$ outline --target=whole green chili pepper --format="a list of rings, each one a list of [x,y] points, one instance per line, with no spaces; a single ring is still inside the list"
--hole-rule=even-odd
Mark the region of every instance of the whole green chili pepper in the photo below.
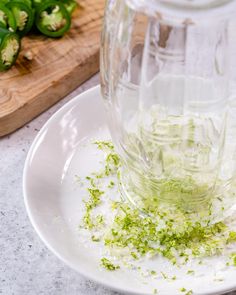
[[[12,13],[4,4],[0,3],[0,27],[6,28],[11,31],[16,31],[16,22],[13,14]]]
[[[43,3],[37,7],[36,8],[36,26],[41,33],[47,36],[52,37],[59,37],[69,30],[71,23],[71,18],[68,12],[62,3],[55,0],[48,0]]]
[[[13,14],[15,18],[17,27],[17,31],[21,37],[28,33],[32,26],[34,21],[34,13],[33,9],[29,6],[29,2],[26,0],[12,0],[6,4],[6,7],[10,9]]]
[[[15,62],[20,50],[20,40],[19,36],[15,33],[11,32],[6,29],[2,28],[0,28],[0,71],[3,71],[9,69]]]

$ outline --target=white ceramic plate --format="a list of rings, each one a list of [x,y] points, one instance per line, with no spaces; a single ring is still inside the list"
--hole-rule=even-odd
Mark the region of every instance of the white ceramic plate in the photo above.
[[[159,294],[184,294],[178,290],[183,287],[193,290],[194,294],[221,294],[236,288],[236,268],[232,267],[225,268],[221,258],[210,259],[208,263],[198,266],[197,275],[193,276],[186,275],[186,269],[194,267],[191,263],[185,268],[178,270],[162,259],[152,262],[144,260],[143,264],[166,273],[176,275],[178,280],[172,281],[161,279],[146,278],[129,269],[122,268],[114,272],[109,272],[99,267],[102,248],[96,243],[82,243],[79,234],[78,226],[81,220],[83,203],[82,197],[84,193],[75,180],[75,175],[85,175],[99,167],[99,158],[88,143],[93,139],[110,139],[109,133],[106,125],[105,114],[99,88],[95,87],[76,97],[57,112],[45,125],[39,133],[31,147],[25,164],[23,185],[26,208],[31,221],[37,233],[50,250],[68,265],[83,275],[112,289],[131,294],[153,294],[153,289],[157,289]]]

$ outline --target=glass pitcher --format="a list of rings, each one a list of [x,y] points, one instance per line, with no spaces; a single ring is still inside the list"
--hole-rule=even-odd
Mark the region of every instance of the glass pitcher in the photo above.
[[[120,181],[122,194],[136,206],[146,212],[162,204],[175,205],[187,211],[197,211],[211,204],[213,198],[221,199],[223,192],[228,189],[231,175],[226,182],[221,180],[222,160],[224,156],[229,94],[228,25],[232,14],[236,12],[235,1],[196,0],[109,0],[107,4],[102,39],[101,62],[101,86],[109,120],[109,126],[112,137],[122,161],[120,172]]]

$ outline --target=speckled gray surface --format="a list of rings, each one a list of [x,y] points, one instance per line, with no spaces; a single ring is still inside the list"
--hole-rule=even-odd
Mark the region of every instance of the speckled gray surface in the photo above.
[[[0,139],[0,294],[9,295],[68,295],[114,295],[117,294],[85,279],[66,266],[47,249],[41,241],[33,229],[27,216],[23,201],[22,186],[22,178],[23,168],[27,153],[33,140],[40,129],[53,113],[59,109],[64,104],[77,94],[82,92],[98,83],[98,76],[95,76],[80,87],[52,108],[16,132],[6,137]]]
[[[33,229],[27,216],[23,201],[22,186],[22,178],[23,168],[27,153],[32,142],[39,130],[53,113],[59,109],[64,104],[77,94],[82,92],[98,83],[98,76],[95,76],[80,87],[56,105],[34,120],[27,125],[11,135],[0,139],[0,294],[9,295],[94,295],[119,295],[82,277],[74,271],[67,267],[46,248]],[[235,295],[236,293],[230,293]]]

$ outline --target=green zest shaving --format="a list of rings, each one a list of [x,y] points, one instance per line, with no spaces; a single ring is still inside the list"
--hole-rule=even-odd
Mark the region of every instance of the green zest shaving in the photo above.
[[[108,141],[95,141],[94,144],[96,144],[98,148],[99,149],[103,151],[111,152],[114,151],[114,144],[113,146],[112,142]]]
[[[236,232],[231,231],[230,233],[229,231],[229,236],[227,242],[229,243],[236,242]]]
[[[181,287],[180,292],[184,293],[184,295],[192,295],[193,294],[192,290],[187,291],[186,288],[182,288]]]
[[[230,257],[231,257],[233,265],[236,267],[236,253],[232,253]]]
[[[168,276],[163,272],[161,272],[161,274],[163,278],[164,279],[168,279]]]
[[[102,258],[101,261],[101,265],[105,268],[110,271],[112,271],[116,270],[120,268],[120,266],[116,265],[114,265],[111,261],[106,258]]]

